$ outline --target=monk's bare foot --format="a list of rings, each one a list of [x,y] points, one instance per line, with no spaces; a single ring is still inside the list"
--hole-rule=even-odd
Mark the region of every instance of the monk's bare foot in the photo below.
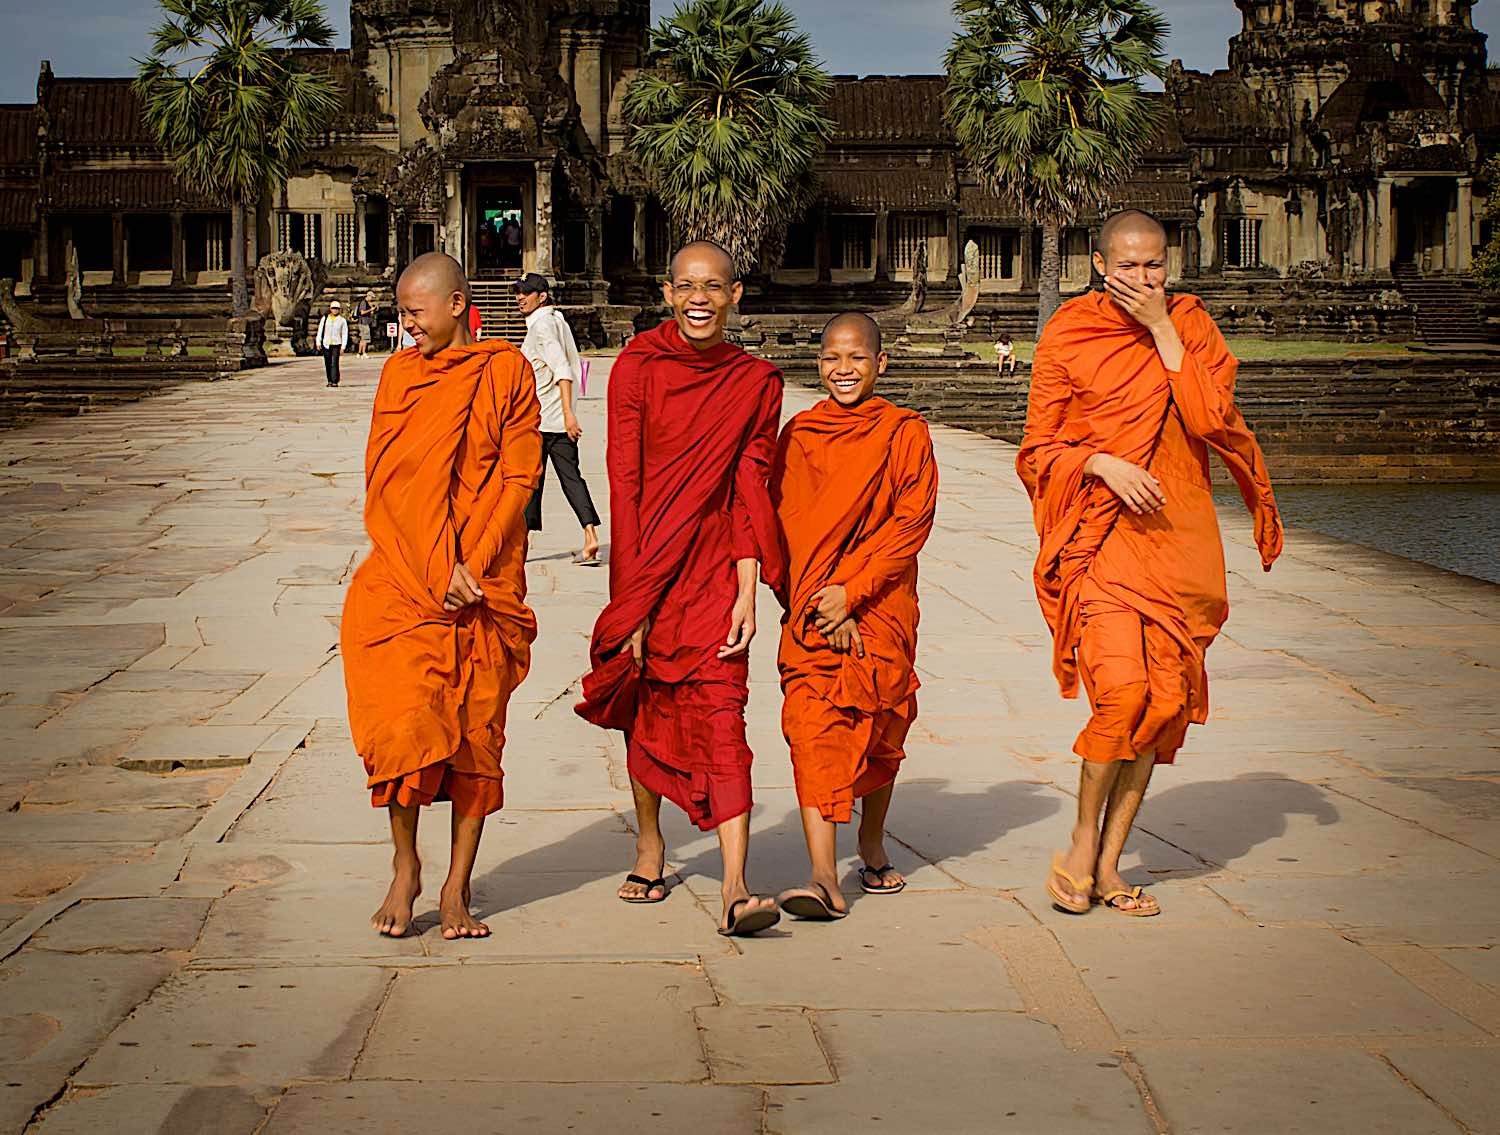
[[[371,919],[371,926],[384,936],[403,937],[412,925],[414,903],[421,892],[420,875],[421,871],[420,862],[406,863],[397,862],[393,880],[383,903]]]
[[[644,837],[637,837],[637,858],[629,874],[652,881],[662,877],[665,870],[665,845],[659,840],[649,840]],[[618,897],[626,901],[639,902],[655,901],[665,897],[666,888],[661,886],[649,888],[639,883],[626,881],[618,889]]]
[[[439,912],[442,937],[449,940],[488,937],[491,932],[487,925],[475,919],[470,912],[463,889],[454,890],[445,886],[440,896]]]

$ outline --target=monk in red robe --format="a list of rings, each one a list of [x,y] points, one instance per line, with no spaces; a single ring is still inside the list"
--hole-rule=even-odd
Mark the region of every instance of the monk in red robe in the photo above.
[[[818,370],[830,398],[792,418],[782,433],[770,487],[788,559],[783,626],[778,659],[784,696],[782,727],[788,742],[812,871],[808,886],[782,893],[779,904],[794,917],[825,920],[844,917],[847,908],[837,884],[837,825],[851,822],[854,800],[862,800],[859,841],[861,889],[870,894],[895,894],[906,885],[884,850],[884,828],[907,734],[916,716],[917,556],[933,528],[938,478],[929,432],[923,417],[874,395],[877,380],[888,369],[879,327],[867,314],[846,313],[831,320],[822,335]]]
[[[774,900],[752,895],[745,877],[752,785],[744,713],[748,697],[748,648],[755,631],[755,588],[762,567],[770,584],[779,583],[779,545],[767,487],[782,399],[781,374],[723,338],[727,315],[743,294],[730,258],[718,245],[697,241],[675,254],[662,293],[675,318],[633,338],[613,367],[608,386],[608,467],[611,505],[610,602],[597,621],[579,715],[601,726],[623,730],[639,827],[636,864],[618,893],[627,902],[652,903],[666,899],[665,846],[658,819],[663,796],[682,808],[701,830],[717,830],[724,865],[722,934],[746,935],[765,929],[780,919]]]
[[[1081,676],[1093,713],[1073,749],[1084,761],[1071,848],[1054,860],[1046,888],[1059,909],[1084,914],[1095,901],[1132,917],[1160,914],[1158,901],[1122,880],[1118,863],[1155,765],[1172,763],[1190,725],[1208,720],[1205,654],[1229,614],[1223,552],[1209,480],[1208,451],[1221,457],[1251,512],[1262,565],[1268,571],[1283,547],[1282,526],[1261,450],[1234,403],[1236,360],[1199,298],[1166,295],[1167,236],[1159,221],[1140,211],[1125,211],[1105,222],[1092,258],[1105,289],[1070,300],[1049,322],[1035,354],[1026,431],[1017,468],[1033,503],[1041,549],[1034,572],[1037,594],[1054,639],[1053,667],[1065,697],[1076,697]]]
[[[401,325],[416,343],[387,361],[377,391],[367,451],[365,522],[374,549],[350,583],[340,630],[353,742],[365,765],[373,805],[388,809],[395,849],[394,880],[371,925],[382,934],[401,937],[410,927],[421,884],[417,837],[420,807],[441,799],[452,801],[450,867],[438,904],[444,938],[487,937],[489,928],[470,914],[470,879],[486,816],[503,805],[501,757],[508,699],[527,673],[537,624],[525,601],[526,505],[540,478],[540,411],[530,366],[516,348],[501,340],[473,343],[467,327],[468,285],[457,262],[437,252],[416,258],[397,283]]]

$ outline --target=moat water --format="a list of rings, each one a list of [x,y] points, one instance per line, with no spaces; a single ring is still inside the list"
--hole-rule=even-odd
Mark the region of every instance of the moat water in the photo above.
[[[1478,485],[1278,485],[1276,493],[1286,524],[1293,530],[1289,545],[1295,542],[1295,529],[1300,527],[1477,578],[1500,583],[1500,484]],[[1238,503],[1238,495],[1232,490],[1218,494],[1222,504]]]

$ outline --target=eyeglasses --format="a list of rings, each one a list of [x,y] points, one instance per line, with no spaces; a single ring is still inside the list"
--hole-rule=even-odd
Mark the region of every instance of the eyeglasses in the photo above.
[[[716,298],[726,293],[730,286],[718,281],[701,282],[682,281],[668,284],[675,296],[690,296],[696,293],[700,292],[711,298]]]

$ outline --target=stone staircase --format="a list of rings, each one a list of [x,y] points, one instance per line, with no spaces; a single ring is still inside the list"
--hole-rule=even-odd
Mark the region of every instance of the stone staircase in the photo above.
[[[1471,281],[1449,276],[1424,275],[1410,264],[1393,267],[1393,275],[1401,295],[1417,310],[1417,330],[1428,345],[1442,346],[1486,344],[1490,342],[1480,311],[1477,287]]]
[[[482,334],[485,339],[500,338],[508,340],[519,346],[526,333],[525,320],[517,308],[514,287],[514,277],[510,278],[471,281],[472,302],[479,308],[482,318]]]

